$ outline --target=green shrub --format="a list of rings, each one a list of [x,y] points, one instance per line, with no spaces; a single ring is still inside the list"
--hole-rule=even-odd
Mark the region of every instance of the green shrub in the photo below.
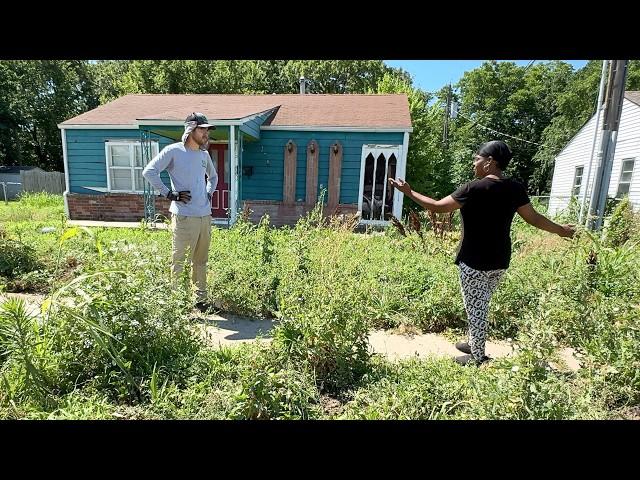
[[[262,349],[256,348],[245,364],[240,367],[239,387],[234,396],[234,404],[229,418],[240,419],[307,419],[319,416],[318,399],[319,395],[313,378],[308,369],[302,368],[289,360],[282,361],[277,351],[271,348]]]
[[[58,385],[61,392],[69,391],[78,385],[89,382],[111,392],[114,397],[129,400],[141,400],[141,384],[159,368],[175,383],[184,384],[189,380],[186,376],[193,358],[202,347],[202,341],[189,327],[188,313],[193,305],[193,292],[187,287],[186,274],[180,283],[171,285],[165,266],[154,260],[156,250],[112,246],[105,258],[105,262],[93,271],[77,278],[54,295],[55,301],[50,310],[48,320],[55,332],[54,353],[58,360]],[[129,267],[128,273],[115,268],[124,264]]]
[[[628,196],[625,196],[617,205],[613,211],[605,231],[605,241],[608,246],[615,247],[621,246],[630,239],[634,228],[637,228],[631,204]]]
[[[14,279],[22,274],[32,272],[40,267],[36,252],[33,248],[19,241],[4,238],[0,238],[0,275],[10,279]]]

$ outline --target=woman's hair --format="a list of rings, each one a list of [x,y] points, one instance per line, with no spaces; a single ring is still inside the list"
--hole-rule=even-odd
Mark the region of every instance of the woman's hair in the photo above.
[[[513,155],[511,151],[505,142],[497,140],[482,143],[479,148],[477,154],[483,157],[491,156],[498,164],[501,170],[505,170],[507,167]]]

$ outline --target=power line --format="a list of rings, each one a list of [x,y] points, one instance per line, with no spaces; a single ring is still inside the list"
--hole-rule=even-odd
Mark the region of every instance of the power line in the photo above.
[[[496,130],[481,124],[459,112],[457,114],[465,118],[470,121],[475,125],[477,125],[481,127],[494,133],[508,137],[513,139],[540,146],[544,147],[546,145],[526,140],[516,137],[510,135]]]
[[[470,121],[474,124],[494,133],[501,135],[520,141],[528,143],[535,145],[544,147],[546,145],[515,137],[510,135],[496,130],[481,124],[478,122],[464,115],[458,111],[458,114],[463,117]],[[503,99],[507,92],[511,93],[511,89],[504,88],[503,93],[494,104],[498,105],[501,100]],[[522,75],[523,79],[527,71],[537,60],[532,60],[524,69]],[[487,112],[479,112],[482,113],[487,114]]]

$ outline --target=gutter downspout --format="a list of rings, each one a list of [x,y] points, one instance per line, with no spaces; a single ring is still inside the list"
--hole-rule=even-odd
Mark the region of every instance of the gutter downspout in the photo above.
[[[68,162],[68,158],[66,138],[66,130],[63,128],[61,128],[62,143],[63,153],[63,158],[65,181],[65,190],[63,193],[64,206],[65,210],[65,214],[68,220],[70,219],[69,206],[67,197],[70,192],[70,184]]]

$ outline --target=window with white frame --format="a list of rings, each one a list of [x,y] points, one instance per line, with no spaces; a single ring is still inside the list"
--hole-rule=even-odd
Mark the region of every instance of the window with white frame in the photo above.
[[[142,171],[145,166],[143,162],[141,145],[140,141],[106,141],[106,155],[108,182],[108,187],[109,191],[118,192],[143,192],[144,190]],[[159,146],[157,141],[152,141],[149,160],[158,154]]]
[[[361,167],[359,209],[362,223],[381,224],[389,221],[393,211],[395,189],[386,182],[389,177],[395,178],[400,152],[400,145],[363,145]]]
[[[574,196],[578,196],[581,188],[584,168],[583,166],[576,166],[575,169],[574,179],[572,191],[572,195]]]
[[[631,182],[635,159],[623,159],[620,177],[616,198],[620,198],[625,195],[629,193],[630,186]]]

